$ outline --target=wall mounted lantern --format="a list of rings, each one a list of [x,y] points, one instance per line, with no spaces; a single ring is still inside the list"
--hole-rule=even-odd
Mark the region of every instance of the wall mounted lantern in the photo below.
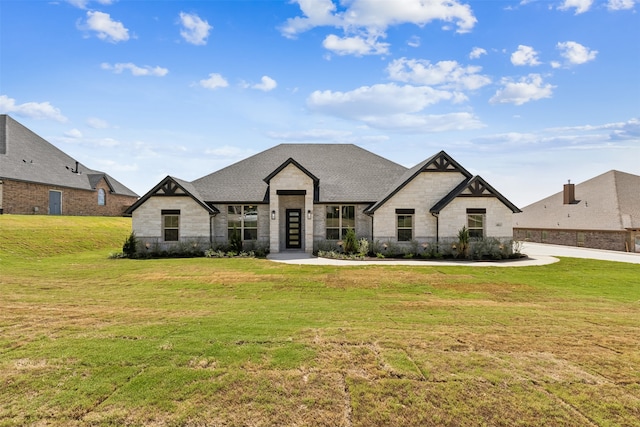
[[[312,212],[313,211],[309,210],[307,212],[307,219],[312,219]]]
[[[275,220],[276,218],[276,212],[277,211],[273,210],[271,212],[271,220]]]

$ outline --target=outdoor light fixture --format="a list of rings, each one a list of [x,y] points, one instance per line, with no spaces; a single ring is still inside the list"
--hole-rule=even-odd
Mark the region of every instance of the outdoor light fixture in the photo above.
[[[311,219],[312,218],[312,214],[311,210],[308,210],[307,213],[307,219]]]
[[[274,220],[276,219],[276,212],[277,211],[273,210],[271,212],[271,219]]]

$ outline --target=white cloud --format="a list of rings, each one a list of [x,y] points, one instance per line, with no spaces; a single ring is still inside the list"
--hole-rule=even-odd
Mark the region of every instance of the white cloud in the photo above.
[[[434,89],[428,86],[398,85],[392,83],[370,86],[364,86],[348,92],[318,91],[313,92],[307,99],[307,105],[312,111],[326,114],[344,119],[360,121],[373,128],[388,129],[403,131],[433,132],[456,129],[474,129],[482,126],[481,122],[470,113],[456,113],[441,115],[430,115],[420,114],[425,108],[443,101],[457,102],[465,96],[458,93]]]
[[[425,85],[441,86],[445,88],[453,88],[461,90],[474,90],[491,83],[491,79],[478,73],[483,69],[478,66],[463,66],[454,61],[440,61],[435,64],[431,64],[429,60],[420,60],[401,58],[391,62],[388,66],[386,71],[391,79],[404,82]]]
[[[277,82],[273,79],[266,75],[261,78],[261,83],[256,84],[250,87],[260,90],[267,92],[272,90],[276,88],[277,86]]]
[[[560,54],[566,60],[568,64],[577,65],[585,63],[595,59],[598,51],[590,49],[576,42],[570,41],[565,42],[559,42],[556,47],[560,50]]]
[[[517,50],[511,54],[511,61],[513,65],[518,66],[526,66],[524,65],[533,66],[539,65],[541,64],[537,57],[538,53],[532,47],[524,45],[519,45]]]
[[[426,2],[422,0],[401,0],[391,1],[369,0],[354,0],[339,3],[345,9],[338,11],[338,6],[331,0],[293,0],[300,8],[303,16],[288,19],[280,29],[285,37],[293,38],[299,34],[316,27],[327,26],[338,28],[344,31],[344,37],[333,35],[325,39],[323,45],[341,54],[385,54],[389,51],[387,43],[379,43],[377,39],[386,37],[385,31],[390,26],[406,24],[413,24],[421,27],[435,20],[439,20],[449,23],[455,23],[458,33],[465,33],[471,31],[477,21],[470,7],[455,0],[433,0]]]
[[[577,15],[588,11],[592,7],[593,0],[564,0],[561,6],[558,7],[558,9],[563,10],[568,10],[575,7],[575,14]]]
[[[254,150],[226,145],[220,147],[205,149],[204,154],[227,158],[236,159],[245,158],[250,156],[256,153]]]
[[[91,117],[86,120],[87,125],[92,128],[97,129],[105,129],[109,127],[109,123],[106,121],[102,119],[94,117]]]
[[[511,103],[517,105],[521,105],[528,102],[545,98],[550,98],[555,87],[550,84],[544,84],[542,78],[539,74],[532,74],[523,77],[517,82],[507,78],[502,79],[503,88],[497,91],[495,95],[488,101],[493,104]]]
[[[474,47],[470,53],[469,56],[470,59],[476,59],[483,55],[486,55],[487,53],[488,52],[484,49],[479,47]]]
[[[349,131],[345,131],[328,129],[309,129],[311,130],[288,132],[269,132],[268,136],[274,139],[292,141],[343,141],[353,139],[353,133]]]
[[[609,0],[607,4],[607,8],[612,11],[633,9],[635,5],[635,0]]]
[[[91,0],[67,0],[67,2],[73,6],[74,6],[81,9],[86,9]],[[113,3],[115,1],[113,0],[95,0],[100,4],[105,5],[109,5]]]
[[[60,109],[54,107],[48,102],[43,102],[39,103],[33,102],[29,102],[21,104],[16,104],[15,99],[9,97],[5,95],[0,95],[0,113],[7,114],[14,114],[18,116],[39,119],[52,119],[61,122],[66,122],[69,120],[61,113]]]
[[[70,138],[81,138],[83,135],[80,130],[74,128],[70,130],[65,132],[64,135]]]
[[[420,37],[416,36],[412,36],[407,42],[407,44],[408,46],[416,48],[420,46],[421,45],[421,41]]]
[[[112,20],[109,14],[97,11],[87,11],[87,19],[85,25],[80,27],[83,29],[87,29],[96,32],[99,39],[115,43],[129,40],[129,35],[128,31],[121,22]]]
[[[196,45],[205,45],[210,31],[213,27],[209,25],[207,21],[201,19],[198,15],[180,12],[180,23],[183,27],[180,32],[181,36],[189,43]]]
[[[307,104],[312,110],[350,118],[360,119],[369,116],[380,116],[388,114],[418,112],[430,105],[432,105],[444,100],[450,100],[454,97],[451,92],[439,90],[426,86],[415,86],[407,85],[401,86],[392,83],[388,84],[379,84],[371,86],[364,86],[348,92],[314,91],[307,100]]]
[[[399,114],[377,117],[363,121],[373,128],[406,132],[427,132],[431,133],[451,131],[473,130],[482,128],[486,126],[476,117],[472,113],[464,112],[437,115],[405,114]]]
[[[356,55],[354,56],[387,54],[389,45],[388,43],[382,43],[377,41],[377,37],[369,36],[366,38],[359,36],[341,38],[333,34],[329,34],[323,41],[323,47],[339,55]]]
[[[156,67],[146,66],[140,67],[132,63],[117,63],[113,65],[106,63],[102,63],[101,68],[106,70],[110,70],[117,74],[121,73],[125,70],[129,70],[133,76],[157,76],[161,77],[168,74],[168,69],[157,66]]]
[[[210,73],[208,79],[200,80],[199,84],[203,87],[209,89],[213,90],[218,88],[227,87],[228,83],[226,79],[221,75],[216,73]]]

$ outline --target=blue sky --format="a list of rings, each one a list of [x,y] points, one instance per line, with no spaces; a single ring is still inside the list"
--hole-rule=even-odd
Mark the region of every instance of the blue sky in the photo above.
[[[352,143],[409,167],[444,149],[470,171],[481,176],[520,208],[561,190],[567,180],[578,183],[613,169],[640,175],[640,3],[635,0],[481,1],[431,0],[161,1],[71,0],[67,1],[1,0],[0,5],[0,109],[87,166],[108,173],[142,195],[168,174],[190,181],[280,143]]]

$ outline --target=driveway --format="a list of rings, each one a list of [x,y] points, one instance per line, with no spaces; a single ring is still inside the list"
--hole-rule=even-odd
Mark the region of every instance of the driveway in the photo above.
[[[545,256],[583,258],[630,263],[640,264],[640,253],[633,253],[595,249],[576,247],[524,242],[521,252],[531,256]]]
[[[593,259],[640,264],[640,254],[572,247],[525,242],[521,251],[529,257],[518,260],[492,261],[455,261],[421,260],[378,259],[372,260],[341,260],[316,257],[301,251],[287,251],[268,255],[268,259],[277,262],[290,264],[351,266],[372,265],[454,266],[491,267],[516,267],[535,266],[551,264],[559,261],[558,257],[588,258]]]

